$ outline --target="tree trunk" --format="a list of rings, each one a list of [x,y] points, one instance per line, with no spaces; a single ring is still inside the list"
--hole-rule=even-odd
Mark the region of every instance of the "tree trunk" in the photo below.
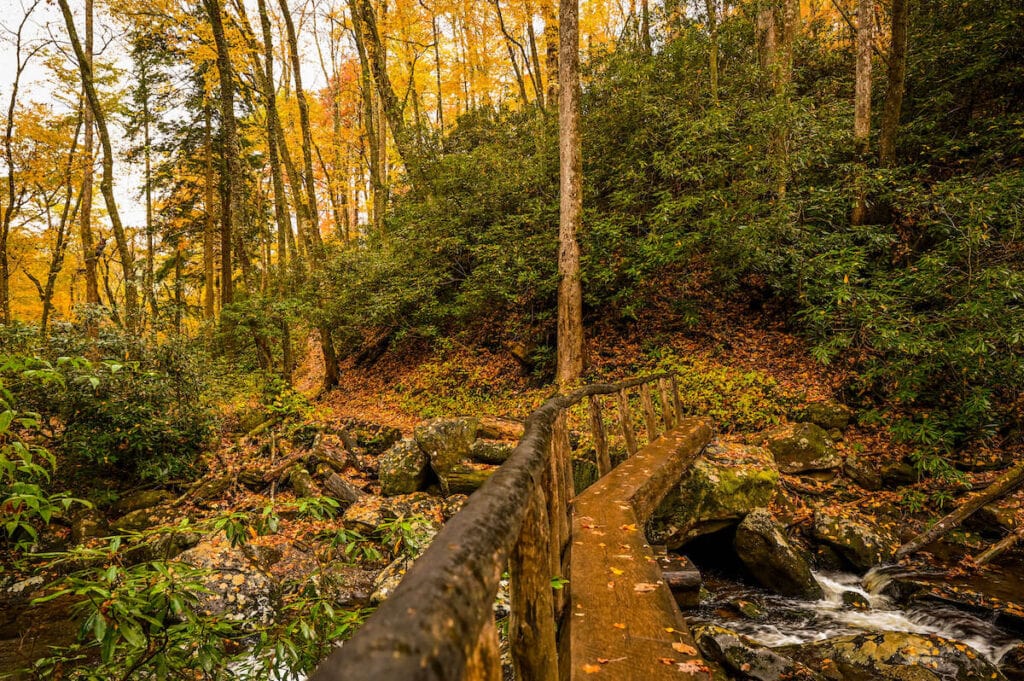
[[[854,126],[853,132],[854,146],[862,168],[870,148],[871,98],[872,77],[871,66],[873,4],[872,0],[857,0],[857,11]],[[862,225],[867,211],[865,191],[860,187],[852,209],[851,221],[852,225]]]
[[[975,495],[955,510],[944,517],[924,532],[918,535],[900,547],[896,553],[896,558],[902,558],[918,551],[927,546],[958,526],[980,508],[1009,494],[1024,484],[1024,464],[1019,464],[1005,473],[982,492]]]
[[[91,224],[93,193],[94,157],[95,144],[94,139],[94,122],[91,106],[86,104],[83,114],[84,137],[83,144],[83,174],[82,203],[80,217],[80,237],[85,270],[86,288],[86,305],[100,305],[100,299],[97,268],[97,260]],[[91,71],[94,46],[93,13],[93,0],[85,0],[85,32],[84,55]],[[86,92],[83,87],[83,99]]]
[[[265,0],[257,0],[263,41],[263,52],[265,71],[264,81],[261,88],[266,109],[266,132],[268,144],[268,159],[270,164],[274,199],[274,211],[277,228],[278,269],[282,276],[286,268],[288,247],[287,234],[291,230],[288,214],[287,198],[285,194],[278,147],[277,130],[280,125],[276,102],[273,47],[271,25]]]
[[[215,250],[214,243],[216,236],[216,229],[214,215],[214,203],[215,177],[213,167],[212,130],[211,112],[208,102],[204,102],[204,223],[203,246],[204,284],[203,300],[204,320],[209,323],[213,321],[216,313],[215,306]]]
[[[91,60],[86,55],[78,36],[71,11],[67,0],[58,0],[66,25],[70,41],[77,58],[82,81],[93,116],[103,152],[101,188],[121,262],[124,291],[124,325],[127,330],[135,331],[138,321],[138,294],[134,279],[134,261],[120,216],[114,193],[113,180],[113,152],[105,117],[94,84]]]
[[[221,250],[221,308],[233,302],[233,234],[236,230],[236,223],[241,213],[240,189],[242,176],[239,143],[234,108],[234,86],[230,50],[225,34],[220,0],[202,0],[210,20],[215,42],[220,93],[222,153],[224,157],[222,168],[224,172],[220,238]]]
[[[284,21],[295,83],[295,91],[298,105],[302,140],[302,148],[308,215],[310,222],[308,226],[310,243],[315,247],[319,247],[321,243],[319,228],[319,211],[316,197],[314,168],[312,160],[312,140],[308,106],[302,83],[300,58],[298,51],[296,34],[287,0],[278,0]]]
[[[524,108],[530,104],[522,71],[518,63],[514,45],[518,44],[508,30],[504,20],[504,16],[501,9],[500,0],[492,0],[496,11],[500,29],[504,37],[507,51],[516,80],[521,99],[523,103]]]
[[[372,198],[370,219],[375,234],[384,234],[384,183],[380,173],[380,155],[386,151],[379,147],[380,138],[377,133],[377,127],[383,124],[377,118],[373,85],[362,22],[359,20],[357,12],[350,0],[352,11],[353,32],[361,67],[360,89],[362,97],[364,130],[369,158],[368,163]]]
[[[558,102],[559,58],[559,25],[555,7],[556,0],[541,0],[541,7],[544,24],[544,35],[546,54],[545,63],[548,79],[545,99],[549,103]]]
[[[879,146],[879,156],[881,164],[888,167],[894,166],[896,161],[896,141],[905,87],[907,48],[908,44],[909,0],[893,0],[892,13],[891,45],[888,60],[888,80],[881,123]]]
[[[709,58],[710,88],[712,97],[712,101],[716,107],[719,102],[719,67],[718,65],[719,55],[717,9],[715,0],[705,0],[705,5],[708,19],[709,39],[710,43],[709,48]]]
[[[157,322],[158,312],[158,305],[155,290],[155,228],[153,220],[152,181],[152,168],[149,99],[148,83],[143,83],[144,92],[143,105],[144,161],[144,186],[146,217],[146,268],[144,288],[146,298],[149,304],[153,324]],[[142,73],[143,80],[148,79],[148,74],[144,69]]]
[[[582,376],[584,362],[584,346],[582,316],[582,295],[578,235],[582,222],[582,154],[579,127],[580,110],[578,0],[561,0],[559,22],[559,136],[560,180],[559,266],[557,357],[557,381],[561,387],[567,387]]]

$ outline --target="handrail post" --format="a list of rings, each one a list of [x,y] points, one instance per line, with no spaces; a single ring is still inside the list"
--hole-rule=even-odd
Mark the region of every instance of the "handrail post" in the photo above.
[[[678,421],[674,415],[674,408],[669,400],[668,381],[664,378],[658,378],[658,384],[659,396],[662,409],[662,417],[664,425],[666,431],[671,430]]]
[[[648,432],[648,442],[653,442],[659,435],[659,426],[653,404],[650,386],[650,383],[645,383],[640,386],[641,400],[645,424]]]
[[[588,399],[588,408],[592,435],[595,451],[596,463],[600,477],[607,474],[611,469],[607,438],[604,425],[601,405],[598,396],[591,395]]]
[[[510,588],[510,609],[509,638],[511,654],[517,678],[541,681],[558,681],[558,666],[554,606],[551,586],[550,563],[552,538],[543,485],[538,485],[531,496],[519,538],[513,547],[509,558]]]
[[[616,394],[619,422],[628,456],[633,456],[638,450],[635,432],[633,428],[628,396],[626,390],[622,389]]]
[[[493,616],[485,622],[475,647],[467,661],[465,672],[465,677],[474,681],[502,681],[502,665],[498,633]]]
[[[673,401],[675,409],[677,422],[681,422],[684,416],[682,404],[677,379],[675,375],[672,375],[671,381]]]
[[[552,426],[549,454],[552,469],[556,472],[557,484],[551,484],[549,509],[552,509],[549,520],[552,526],[552,577],[563,575],[563,565],[564,553],[570,541],[569,500],[573,495],[572,491],[573,483],[571,467],[571,448],[569,440],[566,414],[563,409],[556,417]],[[556,620],[560,615],[566,601],[566,590],[563,588],[558,590],[554,597]]]

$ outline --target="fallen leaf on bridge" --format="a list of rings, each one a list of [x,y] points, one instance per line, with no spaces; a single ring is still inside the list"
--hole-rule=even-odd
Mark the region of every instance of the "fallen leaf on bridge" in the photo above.
[[[672,642],[672,648],[676,651],[685,655],[693,656],[697,656],[697,650],[691,646],[681,642]]]
[[[588,674],[592,674],[597,673],[601,671],[601,666],[593,664],[585,664],[581,667],[583,671]]]
[[[658,584],[643,582],[637,582],[634,587],[634,591],[638,593],[646,593],[654,591],[658,588]]]

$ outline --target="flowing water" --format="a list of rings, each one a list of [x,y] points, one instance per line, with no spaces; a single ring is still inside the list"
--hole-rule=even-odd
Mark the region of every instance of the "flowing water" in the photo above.
[[[991,622],[956,608],[935,603],[911,604],[903,608],[881,592],[890,581],[899,575],[883,568],[869,573],[862,579],[854,574],[816,572],[815,577],[824,591],[824,597],[816,601],[803,601],[767,593],[739,583],[708,576],[706,586],[715,595],[690,618],[692,622],[708,622],[729,628],[769,647],[801,643],[869,631],[893,631],[936,635],[966,644],[994,663],[1021,640],[996,626]],[[759,604],[766,614],[763,619],[753,620],[737,616],[730,605],[740,599]],[[851,590],[870,602],[870,609],[852,609],[843,605],[843,594]]]

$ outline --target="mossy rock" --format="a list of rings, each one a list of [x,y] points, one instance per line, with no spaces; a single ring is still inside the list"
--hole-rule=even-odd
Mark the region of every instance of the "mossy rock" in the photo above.
[[[651,540],[675,549],[695,538],[736,524],[755,508],[767,507],[775,496],[779,482],[779,473],[770,454],[764,448],[736,443],[713,442],[709,444],[655,512],[650,527]]]
[[[470,460],[472,448],[480,428],[479,421],[474,418],[467,417],[454,419],[433,419],[414,427],[414,437],[416,441],[429,458],[431,467],[442,482],[442,489],[446,494],[450,492],[445,486],[445,477],[450,470],[459,464]]]
[[[817,670],[827,679],[838,681],[980,681],[984,679],[1005,679],[995,667],[974,651],[962,644],[932,635],[927,636],[900,632],[873,632],[832,638],[798,645],[781,647],[773,650]]]
[[[719,664],[729,673],[731,678],[754,679],[761,681],[781,681],[785,680],[800,681],[823,681],[824,677],[806,666],[733,631],[719,626],[707,624],[694,627],[692,631],[694,639],[705,658]]]
[[[875,566],[892,561],[899,543],[895,527],[889,527],[884,523],[855,512],[831,512],[820,509],[814,513],[813,532],[816,539],[829,545],[835,549],[857,569],[865,571]]]
[[[842,465],[842,460],[827,432],[813,423],[799,423],[770,432],[764,436],[764,442],[772,454],[781,473],[792,474],[835,469]]]
[[[853,412],[849,407],[835,402],[823,401],[810,403],[796,414],[798,420],[815,424],[827,431],[835,430],[844,431],[850,423],[853,417]]]
[[[379,458],[378,476],[382,486],[381,493],[387,496],[412,493],[422,489],[427,485],[430,469],[429,458],[414,439],[405,439],[395,444]]]

